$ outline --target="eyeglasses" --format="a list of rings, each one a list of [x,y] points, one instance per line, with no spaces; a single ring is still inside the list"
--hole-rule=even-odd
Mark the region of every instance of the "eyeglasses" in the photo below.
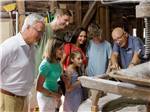
[[[118,42],[119,41],[124,37],[125,33],[124,31],[123,34],[119,37],[113,40],[114,42]]]
[[[43,31],[39,31],[34,27],[32,27],[38,34],[39,35],[41,36],[43,33]]]

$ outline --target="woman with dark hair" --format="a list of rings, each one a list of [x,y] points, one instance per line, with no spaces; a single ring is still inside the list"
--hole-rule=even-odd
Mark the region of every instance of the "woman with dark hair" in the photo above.
[[[83,59],[83,64],[87,65],[86,64],[87,62],[85,54],[85,49],[87,37],[87,32],[84,28],[80,27],[78,27],[73,33],[72,38],[70,43],[66,43],[64,46],[64,52],[63,57],[61,61],[62,65],[64,70],[66,70],[66,69],[70,63],[70,59],[69,54],[70,56],[71,52],[76,51],[80,51],[82,55]]]

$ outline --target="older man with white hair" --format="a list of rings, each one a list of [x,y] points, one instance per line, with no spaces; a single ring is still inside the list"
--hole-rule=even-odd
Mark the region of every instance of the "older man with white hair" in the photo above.
[[[27,16],[24,22],[21,32],[20,32],[16,35],[10,38],[3,42],[0,46],[1,57],[0,59],[1,65],[0,84],[0,112],[19,112],[23,111],[24,101],[30,90],[34,81],[34,74],[35,76],[34,69],[35,68],[34,61],[34,43],[38,42],[40,40],[43,33],[45,27],[44,23],[44,19],[42,16],[35,14],[29,14],[31,15]]]

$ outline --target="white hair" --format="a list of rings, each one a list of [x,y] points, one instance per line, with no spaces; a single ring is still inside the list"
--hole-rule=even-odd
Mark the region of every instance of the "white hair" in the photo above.
[[[25,18],[24,23],[21,30],[23,32],[28,26],[32,26],[38,22],[43,22],[44,24],[44,17],[42,17],[42,16],[35,13],[29,15]]]

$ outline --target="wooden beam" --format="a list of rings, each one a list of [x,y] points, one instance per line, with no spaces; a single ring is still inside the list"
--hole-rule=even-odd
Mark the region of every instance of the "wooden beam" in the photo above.
[[[75,22],[77,26],[80,26],[81,24],[82,14],[82,10],[81,1],[76,1],[75,6],[75,17],[76,21],[75,19],[76,22]]]
[[[97,4],[96,17],[96,24],[99,24],[100,26],[100,19],[101,15],[100,17],[100,12],[99,8],[101,4],[101,2],[98,2]]]
[[[27,6],[29,7],[25,7],[27,8],[29,12],[38,12],[43,13],[41,12],[46,13],[46,11],[49,11],[49,7],[43,7],[45,6],[41,7],[31,6]]]
[[[107,40],[110,42],[111,40],[111,36],[110,23],[110,16],[109,7],[107,5],[106,10],[106,37],[105,35],[106,39]]]
[[[122,80],[120,81],[128,82],[134,84],[140,85],[142,86],[146,86],[150,87],[150,70],[149,66],[150,68],[149,64],[150,66],[150,61],[148,62],[134,66],[134,67],[126,69],[122,69],[118,71],[111,72],[110,71],[109,76],[114,78],[117,79]]]
[[[143,36],[144,23],[142,18],[137,18],[137,22],[136,20],[137,26],[137,31],[136,29],[137,36],[141,38],[142,40]]]
[[[50,11],[51,11],[56,8],[59,8],[59,5],[57,1],[51,1],[50,4]]]
[[[30,6],[31,8],[31,6],[39,8],[46,7],[49,7],[49,2],[51,1],[42,1],[44,2],[38,1],[26,1],[26,7]],[[41,6],[42,6],[43,7],[41,7]]]
[[[100,25],[103,30],[102,36],[107,40],[109,39],[106,39],[107,30],[106,26],[107,28],[106,24],[107,26],[107,20],[106,13],[107,15],[106,9],[107,11],[106,6],[102,5],[101,4],[99,8],[100,16],[100,20],[99,18],[100,24]]]
[[[110,14],[109,9],[109,7],[107,6],[102,5],[104,4],[99,3],[97,7],[96,22],[97,24],[101,24],[100,25],[103,30],[102,36],[107,40],[110,41],[111,40],[110,27],[110,17],[109,12]]]
[[[147,106],[147,112],[150,112],[150,103],[148,103]]]
[[[19,26],[19,32],[21,30],[25,16],[25,3],[24,2],[26,1],[22,0],[16,0],[17,8],[18,8],[19,18],[19,24],[18,22]]]
[[[94,1],[93,3],[85,15],[82,22],[82,25],[85,29],[87,27],[95,12],[97,8],[97,1]]]
[[[78,79],[80,80],[83,87],[86,87],[91,89],[100,90],[106,92],[113,93],[128,97],[134,98],[141,99],[145,101],[149,101],[150,103],[150,89],[148,87],[144,87],[131,84],[127,83],[112,81],[104,79],[97,78],[91,77],[90,77],[83,76]]]

